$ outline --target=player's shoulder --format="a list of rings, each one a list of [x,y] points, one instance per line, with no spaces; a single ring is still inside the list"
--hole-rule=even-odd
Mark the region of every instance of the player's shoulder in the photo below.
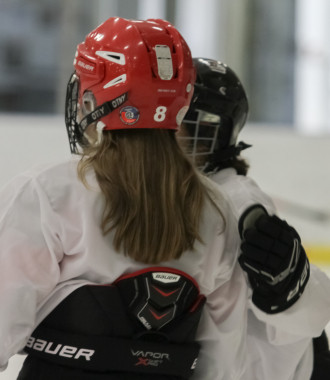
[[[77,167],[79,160],[73,155],[71,158],[53,162],[50,162],[34,166],[26,173],[34,178],[54,177],[63,176],[70,178],[72,178],[72,174],[77,172]]]
[[[79,157],[73,157],[70,159],[45,165],[39,168],[35,168],[36,172],[33,178],[34,186],[40,197],[50,204],[53,210],[60,212],[65,210],[67,211],[76,205],[71,201],[79,199],[83,205],[87,205],[87,203],[92,202],[98,197],[100,190],[96,180],[94,172],[90,170],[86,173],[86,185],[82,182],[78,176],[78,169]]]
[[[53,162],[44,163],[35,165],[13,177],[3,188],[3,191],[10,191],[10,189],[15,188],[17,193],[27,192],[25,191],[34,192],[40,190],[47,193],[53,189],[53,192],[61,188],[65,190],[68,188],[73,187],[82,186],[82,182],[78,180],[77,170],[78,160],[75,158],[69,158],[69,159]]]
[[[78,188],[71,185],[75,182],[78,182],[77,176],[75,172],[77,164],[70,160],[60,162],[35,165],[29,169],[22,172],[16,175],[10,180],[2,186],[0,191],[1,197],[0,205],[4,210],[17,204],[17,205],[37,202],[47,201],[47,199],[54,198],[53,194],[67,194],[67,188]]]
[[[87,188],[78,177],[78,170],[79,156],[73,156],[69,159],[49,164],[34,169],[35,171],[34,179],[38,185],[40,185],[47,193],[66,192],[78,192],[82,194],[87,191]],[[96,181],[94,172],[88,170],[86,174],[86,179],[89,186],[90,184],[90,189],[94,188],[99,189]]]
[[[209,177],[204,175],[200,175],[201,180],[203,184],[206,189],[210,202],[208,202],[208,221],[212,221],[212,215],[214,215],[214,220],[218,220],[219,214],[222,216],[222,221],[229,219],[235,214],[235,210],[230,198],[226,192],[222,189],[221,185],[214,181]]]
[[[211,179],[217,183],[227,199],[231,204],[237,217],[239,217],[245,209],[254,204],[259,203],[263,205],[267,209],[269,213],[274,213],[276,209],[272,198],[261,189],[255,180],[250,177],[237,174],[235,170],[231,168],[227,168],[220,171],[212,176]]]
[[[238,175],[234,168],[227,168],[219,171],[211,175],[210,178],[218,184],[223,188],[228,188],[233,187],[238,188],[236,187],[247,189],[251,189],[253,192],[256,188],[259,189],[261,188],[258,185],[255,180],[248,176]]]

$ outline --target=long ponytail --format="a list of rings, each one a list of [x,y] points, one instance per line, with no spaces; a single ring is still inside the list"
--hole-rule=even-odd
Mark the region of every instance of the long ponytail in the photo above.
[[[114,248],[140,262],[155,264],[166,261],[179,258],[185,250],[192,249],[196,239],[201,240],[199,233],[199,227],[201,214],[206,192],[195,170],[178,145],[173,131],[165,130],[144,129],[142,130],[123,130],[107,132],[103,132],[103,137],[100,143],[87,149],[78,166],[78,174],[80,179],[86,183],[86,172],[91,168],[95,171],[96,177],[105,199],[105,207],[100,227],[104,234],[114,230]]]

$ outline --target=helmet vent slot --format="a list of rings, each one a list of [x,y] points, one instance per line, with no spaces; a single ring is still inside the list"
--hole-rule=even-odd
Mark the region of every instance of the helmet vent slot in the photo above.
[[[173,66],[171,50],[170,50],[169,46],[165,45],[155,45],[155,50],[157,62],[158,72],[159,77],[163,80],[171,80],[173,77]]]
[[[126,63],[125,55],[121,53],[106,51],[96,51],[96,53],[95,54],[111,62],[116,63],[120,65],[125,65]]]

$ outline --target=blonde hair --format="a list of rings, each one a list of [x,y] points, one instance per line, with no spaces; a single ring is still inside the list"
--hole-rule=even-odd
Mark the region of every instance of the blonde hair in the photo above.
[[[86,174],[91,167],[94,171],[101,190],[105,198],[105,207],[101,224],[102,231],[105,235],[110,231],[114,231],[114,247],[135,260],[146,263],[153,264],[179,258],[185,250],[192,249],[196,239],[201,240],[199,233],[199,225],[206,192],[195,170],[178,145],[173,131],[166,130],[145,129],[141,130],[132,130],[108,131],[104,132],[100,143],[86,149],[78,165],[78,176],[86,186]]]

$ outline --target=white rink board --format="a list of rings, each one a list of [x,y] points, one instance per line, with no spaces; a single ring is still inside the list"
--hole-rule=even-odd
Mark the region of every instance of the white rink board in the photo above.
[[[9,180],[15,175],[28,168],[39,163],[63,159],[70,156],[69,144],[68,144],[64,121],[64,117],[58,116],[50,116],[10,115],[0,114],[0,131],[1,135],[0,144],[1,157],[0,164],[0,186]]]

